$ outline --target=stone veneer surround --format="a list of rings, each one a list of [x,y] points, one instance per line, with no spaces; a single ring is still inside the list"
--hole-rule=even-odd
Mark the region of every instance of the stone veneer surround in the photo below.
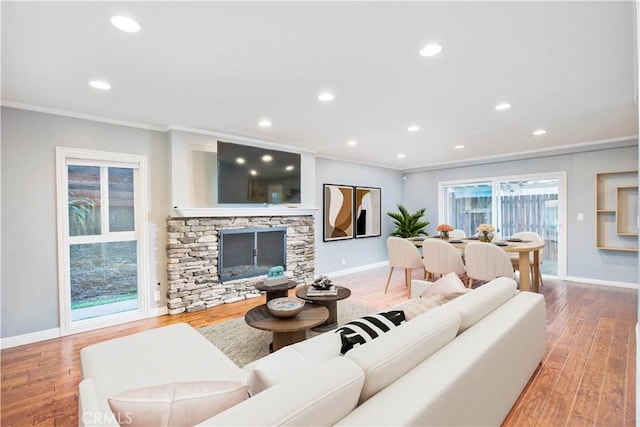
[[[255,284],[265,276],[259,276],[220,283],[218,273],[218,229],[228,229],[286,227],[287,264],[286,269],[288,277],[300,283],[308,283],[313,280],[314,268],[314,215],[285,216],[225,217],[168,217],[167,222],[167,263],[168,285],[167,294],[169,314],[176,314],[186,311],[191,312],[222,304],[259,296],[260,292],[255,289]]]

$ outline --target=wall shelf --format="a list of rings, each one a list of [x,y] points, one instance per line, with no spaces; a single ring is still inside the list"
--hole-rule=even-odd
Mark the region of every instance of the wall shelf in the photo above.
[[[622,171],[620,172],[609,172],[596,174],[596,248],[604,250],[610,250],[638,252],[638,171]]]

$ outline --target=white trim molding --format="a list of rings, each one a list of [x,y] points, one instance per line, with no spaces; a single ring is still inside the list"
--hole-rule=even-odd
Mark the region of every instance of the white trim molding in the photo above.
[[[379,262],[365,265],[337,271],[332,272],[328,273],[322,273],[332,278],[346,275],[366,271],[372,269],[384,267],[389,265],[389,261],[387,260],[385,261]]]
[[[61,332],[59,327],[51,329],[4,338],[0,339],[0,348],[5,349],[33,343],[61,337]]]
[[[564,277],[556,277],[560,280],[589,284],[605,286],[635,289],[639,289],[638,283],[617,282],[615,281],[596,279],[580,277],[570,276]]]
[[[183,217],[246,217],[269,216],[306,216],[315,215],[319,210],[319,208],[308,208],[286,207],[274,206],[272,207],[262,207],[212,208],[175,208],[174,210],[178,216]]]

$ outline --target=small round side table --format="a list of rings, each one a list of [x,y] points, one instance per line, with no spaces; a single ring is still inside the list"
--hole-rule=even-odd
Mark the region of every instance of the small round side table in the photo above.
[[[265,285],[262,281],[255,284],[255,288],[261,291],[266,291],[266,303],[273,299],[288,296],[288,290],[294,288],[298,284],[294,281],[290,280],[286,283],[277,285],[269,286]]]
[[[319,331],[327,331],[337,327],[337,301],[348,298],[351,294],[350,289],[340,286],[335,286],[338,291],[337,295],[317,296],[307,296],[307,291],[311,285],[306,285],[296,289],[296,296],[304,300],[309,301],[327,308],[329,312],[329,317],[324,323],[312,329]]]

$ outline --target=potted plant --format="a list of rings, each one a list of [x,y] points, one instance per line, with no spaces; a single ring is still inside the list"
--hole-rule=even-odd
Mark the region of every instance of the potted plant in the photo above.
[[[421,235],[428,235],[424,228],[429,225],[429,221],[422,220],[426,209],[424,208],[419,210],[412,214],[402,205],[398,203],[397,207],[399,212],[388,212],[387,215],[391,217],[396,228],[390,235],[404,238],[413,237],[417,237]]]

